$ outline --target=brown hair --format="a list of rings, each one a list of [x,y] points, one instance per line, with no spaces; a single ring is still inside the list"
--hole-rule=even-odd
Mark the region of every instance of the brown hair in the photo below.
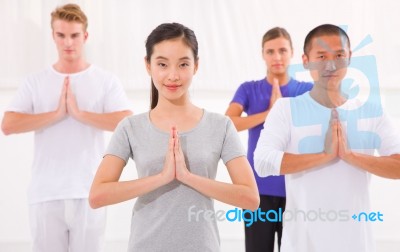
[[[286,30],[286,29],[280,27],[276,27],[267,31],[264,35],[262,39],[262,49],[264,46],[265,42],[281,37],[282,37],[288,40],[290,44],[291,49],[293,50],[292,41],[290,35]]]
[[[83,30],[86,32],[88,26],[88,22],[87,18],[85,14],[78,5],[74,4],[67,4],[56,8],[51,14],[51,25],[52,27],[54,21],[57,20],[63,20],[69,22],[77,22],[82,24],[83,26]]]

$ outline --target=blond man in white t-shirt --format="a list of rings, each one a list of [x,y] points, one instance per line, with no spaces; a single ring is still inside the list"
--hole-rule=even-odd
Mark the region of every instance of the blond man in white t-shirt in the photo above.
[[[120,120],[132,113],[122,86],[115,76],[87,62],[84,56],[84,46],[88,37],[86,16],[77,4],[68,4],[55,9],[51,14],[52,35],[58,51],[58,62],[39,73],[34,74],[25,79],[14,99],[6,110],[2,124],[2,129],[5,135],[34,131],[34,160],[32,168],[32,177],[28,192],[31,230],[33,238],[33,251],[101,251],[105,225],[105,210],[91,210],[87,200],[91,183],[104,151],[104,130],[113,131]]]

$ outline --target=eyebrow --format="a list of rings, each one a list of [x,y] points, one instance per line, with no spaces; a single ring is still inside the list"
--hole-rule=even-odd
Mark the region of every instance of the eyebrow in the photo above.
[[[60,32],[56,32],[57,35],[66,35],[64,33]],[[70,34],[73,35],[78,35],[82,33],[78,32],[76,33]]]
[[[169,59],[167,58],[162,56],[158,56],[157,58],[156,56],[156,59],[167,60]],[[179,58],[179,60],[190,60],[191,58],[186,56],[184,57]]]
[[[329,52],[340,53],[345,53],[346,52],[345,49],[341,49],[337,50],[334,50],[336,51],[330,50],[329,49]],[[328,52],[328,51],[317,51],[317,54],[324,54]]]

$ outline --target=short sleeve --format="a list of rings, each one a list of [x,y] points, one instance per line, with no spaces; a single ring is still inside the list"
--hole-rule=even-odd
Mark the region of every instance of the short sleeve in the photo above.
[[[238,103],[242,105],[243,106],[243,110],[246,112],[248,109],[249,100],[248,95],[246,91],[246,86],[245,84],[241,84],[237,90],[231,102],[232,103]]]
[[[21,113],[32,114],[34,110],[33,109],[33,93],[32,88],[28,80],[25,80],[21,85],[13,99],[9,105],[5,110],[6,111],[18,112]]]
[[[106,91],[104,106],[104,113],[117,112],[115,111],[129,110],[130,106],[129,101],[123,88],[118,78],[114,76],[111,76],[109,81],[110,81],[109,85],[107,86],[108,88]]]
[[[280,175],[280,169],[284,153],[290,138],[290,128],[291,122],[287,117],[290,113],[289,107],[290,103],[288,98],[279,98],[276,102],[269,113],[264,124],[264,128],[261,132],[254,154],[254,167],[259,177],[276,176]]]
[[[378,148],[378,151],[381,156],[389,156],[395,154],[400,154],[400,136],[399,132],[394,126],[391,120],[388,115],[384,114],[383,115],[377,124],[376,133],[379,135],[381,142],[380,148]]]
[[[105,155],[113,155],[119,157],[125,161],[127,163],[129,159],[129,158],[133,158],[133,154],[130,142],[129,136],[129,132],[132,128],[130,124],[129,117],[127,117],[120,122],[114,132],[112,136],[107,149],[105,153]]]
[[[233,159],[241,156],[245,156],[245,151],[233,122],[228,118],[227,119],[226,128],[226,132],[224,140],[221,154],[221,158],[225,164],[229,161]]]

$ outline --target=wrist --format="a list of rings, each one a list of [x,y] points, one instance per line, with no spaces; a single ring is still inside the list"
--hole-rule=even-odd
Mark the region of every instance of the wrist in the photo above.
[[[341,159],[346,162],[352,164],[357,158],[357,154],[351,151],[347,151],[342,157],[341,155]]]
[[[178,175],[177,179],[184,184],[188,185],[190,182],[190,180],[193,174],[191,173],[187,170],[183,172],[182,172]]]
[[[167,174],[163,171],[161,172],[156,175],[157,179],[157,181],[159,181],[161,185],[165,185],[169,183],[174,179],[172,178],[171,180],[171,176],[167,176],[169,175]]]
[[[333,153],[326,152],[322,152],[321,155],[322,158],[321,159],[322,163],[327,163],[331,161],[336,158],[336,155]]]

